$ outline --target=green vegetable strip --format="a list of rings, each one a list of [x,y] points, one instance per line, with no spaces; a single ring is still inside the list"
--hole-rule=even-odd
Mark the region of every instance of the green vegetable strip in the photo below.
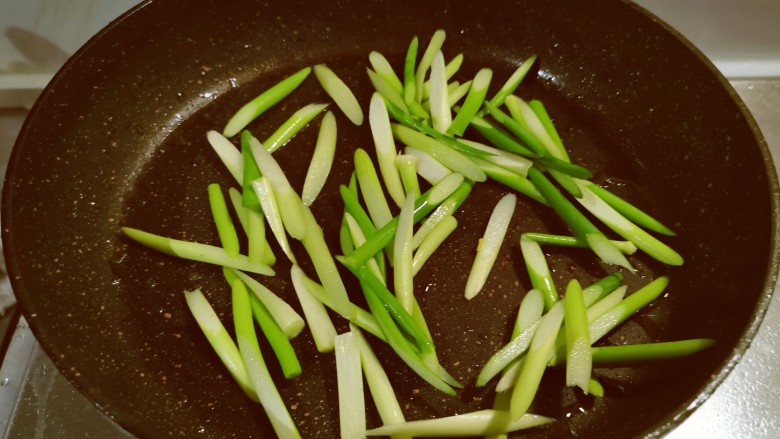
[[[392,424],[405,422],[404,416],[388,377],[377,357],[367,340],[355,325],[350,325],[350,330],[358,345],[363,373],[377,410],[383,424]],[[391,439],[406,439],[406,436],[394,435]]]
[[[364,237],[369,237],[375,234],[377,230],[370,218],[363,208],[358,199],[356,194],[357,190],[357,185],[356,183],[354,191],[343,186],[340,187],[340,193],[345,206],[345,211],[351,215],[358,225]],[[383,277],[386,269],[385,258],[383,252],[378,252],[373,259],[376,261]],[[355,247],[360,245],[352,241]]]
[[[545,304],[545,309],[549,310],[559,299],[545,256],[539,244],[531,240],[523,234],[520,239],[520,245],[522,253],[532,286],[542,294]]]
[[[527,128],[520,124],[498,108],[492,105],[489,102],[484,104],[494,119],[513,134],[528,147],[536,156],[541,157],[548,155],[548,153],[545,147]]]
[[[465,295],[466,299],[471,299],[479,293],[484,285],[497,257],[502,245],[516,206],[517,200],[514,194],[509,193],[503,196],[493,209],[472,265],[467,281],[465,289]]]
[[[304,182],[301,199],[305,206],[311,206],[321,191],[325,184],[332,167],[336,148],[337,136],[337,130],[336,119],[332,112],[328,111],[322,119],[312,158],[310,162]]]
[[[591,191],[618,212],[636,224],[649,230],[668,236],[675,236],[675,232],[664,225],[657,220],[638,208],[634,206],[627,201],[594,183],[587,184],[587,186]]]
[[[516,381],[519,373],[523,358],[519,357],[528,346],[527,342],[523,340],[515,341],[514,339],[501,350],[502,355],[509,357],[503,360],[508,366],[503,367],[504,372],[496,387],[496,391],[502,392],[512,387]],[[606,297],[597,303],[597,301],[617,288],[622,280],[622,275],[617,272],[600,279],[583,290],[583,295],[586,306],[588,306],[588,320],[592,321],[590,317],[592,310],[608,299],[612,301],[611,297]],[[555,364],[559,358],[565,357],[565,333],[559,333],[556,342],[555,352],[550,363]],[[529,299],[530,293],[535,292],[542,296],[535,290],[531,290],[526,296],[525,300]],[[501,358],[498,353],[493,356]],[[620,287],[624,292],[626,287]],[[516,325],[515,332],[519,332]],[[618,296],[622,298],[622,293]],[[526,306],[521,303],[521,307]]]
[[[403,143],[420,150],[430,155],[436,160],[454,172],[460,173],[468,179],[479,182],[486,180],[486,176],[482,170],[467,156],[458,151],[443,144],[436,139],[429,137],[424,134],[403,125],[393,124],[392,129],[395,137]]]
[[[531,289],[526,294],[522,300],[519,308],[518,313],[512,334],[513,339],[521,332],[529,327],[543,315],[545,308],[543,295],[537,289]]]
[[[563,188],[570,194],[576,198],[580,198],[582,195],[581,191],[574,181],[573,177],[560,171],[553,169],[548,169],[549,174],[557,181],[559,185]]]
[[[478,165],[488,178],[516,191],[530,198],[543,204],[547,204],[547,202],[535,186],[524,176],[484,159],[476,157],[471,157],[472,162]]]
[[[489,156],[478,159],[484,160],[518,174],[526,177],[528,169],[535,164],[530,160],[517,154],[496,148],[477,142],[464,139],[461,139],[462,142],[474,148],[493,154]]]
[[[444,241],[457,227],[457,221],[452,215],[446,215],[431,230],[421,242],[414,254],[412,264],[412,269],[413,275],[416,275],[426,262]]]
[[[662,276],[655,279],[643,287],[628,296],[618,305],[614,307],[591,323],[590,328],[591,344],[594,343],[625,320],[660,296],[668,285],[669,280],[666,276]]]
[[[605,393],[603,386],[595,379],[591,378],[588,385],[588,394],[592,395],[595,397],[603,397]]]
[[[513,94],[537,59],[537,55],[533,55],[525,60],[515,71],[496,94],[489,101],[490,105],[497,107],[501,106],[509,95]]]
[[[623,277],[621,273],[615,272],[600,279],[583,289],[583,295],[586,307],[590,307],[599,300],[619,287],[622,281]]]
[[[261,329],[280,363],[281,369],[285,378],[290,379],[300,376],[302,371],[300,363],[289,340],[276,323],[261,301],[255,296],[250,296],[252,311],[254,317]]]
[[[366,263],[369,259],[382,250],[393,241],[394,236],[397,226],[397,218],[393,218],[389,223],[377,231],[374,235],[370,236],[365,244],[357,248],[349,255],[338,259],[348,268],[355,270]],[[457,174],[451,174],[452,178],[447,177],[427,191],[416,200],[415,207],[415,222],[419,222],[423,218],[429,214],[437,205],[442,203],[443,200],[431,200],[433,194],[448,185],[454,179],[463,178]],[[463,181],[449,196],[458,207],[463,202],[470,192],[473,183],[468,181]]]
[[[562,140],[556,128],[543,103],[539,100],[533,99],[528,102],[528,104],[542,124],[550,137],[560,149],[565,150]]]
[[[350,315],[349,321],[364,330],[375,336],[381,340],[386,341],[383,333],[379,327],[373,315],[351,302],[348,305],[350,309],[349,315]],[[303,278],[303,284],[306,288],[313,296],[327,307],[335,311],[331,298],[320,284],[305,276]]]
[[[715,340],[707,338],[699,338],[668,342],[646,343],[641,344],[597,347],[592,348],[594,366],[603,367],[616,367],[629,366],[641,362],[652,360],[659,360],[675,358],[691,355],[711,346],[715,343]]]
[[[345,210],[355,219],[364,235],[370,236],[376,233],[377,229],[368,214],[363,208],[358,199],[350,189],[343,185],[339,187],[342,200],[345,205]]]
[[[413,346],[402,333],[378,297],[368,285],[362,282],[362,287],[369,307],[384,335],[385,339],[396,354],[419,376],[434,387],[449,395],[456,396],[455,390],[440,378],[437,374],[430,370],[426,364],[422,362]]]
[[[411,155],[399,154],[396,158],[395,162],[405,193],[409,193],[415,199],[419,197],[421,193],[417,176],[417,157]]]
[[[627,290],[627,286],[623,285],[613,291],[587,308],[586,312],[587,322],[591,323],[619,304],[623,299]],[[566,358],[567,352],[567,341],[565,332],[560,332],[556,341],[556,348],[549,362],[550,365],[555,365],[561,362]]]
[[[370,81],[377,92],[384,97],[388,104],[391,104],[401,112],[405,114],[409,112],[407,105],[405,104],[403,96],[399,94],[377,74],[370,69],[367,69],[367,73]],[[417,102],[418,111],[424,112]]]
[[[386,107],[391,117],[401,124],[407,127],[429,136],[454,149],[472,156],[482,157],[491,155],[492,154],[471,147],[458,140],[440,132],[412,117],[403,111],[391,101],[386,100]]]
[[[587,317],[589,322],[595,321],[599,317],[620,303],[624,299],[627,289],[627,285],[622,285],[617,288],[587,308]]]
[[[413,272],[412,268],[413,254],[413,244],[414,210],[415,198],[410,194],[406,199],[398,216],[398,223],[394,240],[394,251],[393,276],[395,293],[400,305],[408,312],[412,313],[414,298]]]
[[[243,255],[231,256],[221,247],[186,241],[165,237],[129,227],[121,227],[122,231],[126,236],[143,245],[163,253],[185,259],[234,268],[272,277],[275,273],[272,268],[259,262],[253,262]]]
[[[533,338],[540,325],[541,321],[537,319],[524,329],[519,332],[511,341],[495,353],[491,357],[481,370],[476,381],[476,385],[480,387],[485,385],[495,376],[508,367],[530,347]]]
[[[355,248],[354,244],[352,240],[347,222],[346,217],[342,216],[342,219],[339,230],[339,239],[340,249],[343,255],[349,255]]]
[[[657,260],[666,264],[678,266],[683,264],[683,258],[674,250],[628,220],[591,191],[585,181],[576,180],[584,195],[578,200],[585,208],[620,236],[634,243],[638,248]]]
[[[352,241],[355,246],[359,246],[366,242],[365,236],[354,218],[349,212],[345,212],[345,218],[350,234]],[[378,278],[384,281],[385,277],[378,264],[376,258],[372,258],[367,263],[368,266]]]
[[[574,247],[587,248],[587,243],[583,242],[572,236],[546,234],[540,233],[531,232],[524,234],[531,240],[541,244],[551,245],[565,247]],[[635,245],[629,241],[620,241],[610,240],[611,243],[623,253],[627,255],[633,254],[637,249]]]
[[[303,204],[300,198],[289,182],[286,175],[272,154],[264,148],[256,138],[252,137],[249,140],[250,147],[255,158],[258,168],[263,176],[268,182],[272,189],[283,224],[285,229],[290,236],[298,240],[304,239],[305,229],[302,217]]]
[[[304,220],[307,231],[302,244],[310,259],[322,285],[329,297],[328,303],[332,304],[331,308],[347,320],[352,318],[353,307],[351,307],[347,292],[334,260],[333,255],[326,243],[322,230],[311,211],[309,207],[304,207]]]
[[[366,411],[363,386],[363,375],[361,365],[361,357],[357,342],[352,332],[348,332],[335,336],[335,359],[337,375],[337,388],[341,438],[356,438],[363,437],[366,429]]]
[[[216,313],[200,290],[196,289],[192,291],[184,291],[186,302],[191,313],[212,347],[235,381],[252,400],[259,402],[257,395],[237,346],[219,319]]]
[[[250,139],[253,137],[249,131],[243,131],[241,135],[241,153],[243,161],[242,200],[243,207],[260,212],[261,208],[259,200],[257,196],[252,188],[251,183],[262,176],[256,162],[250,146]]]
[[[316,298],[307,287],[304,281],[305,275],[300,267],[294,264],[291,268],[291,279],[309,328],[310,333],[314,341],[318,351],[323,353],[333,351],[334,347],[334,342],[337,332],[331,320],[323,303]]]
[[[364,116],[360,105],[350,88],[328,67],[324,64],[319,64],[314,66],[314,73],[321,86],[352,123],[358,126],[362,125]]]
[[[417,103],[421,102],[423,93],[423,86],[426,74],[431,65],[436,53],[439,52],[446,37],[445,31],[441,30],[437,30],[433,35],[427,47],[420,60],[415,73],[415,99]]]
[[[533,414],[525,414],[517,418],[512,417],[507,411],[486,409],[478,411],[438,418],[410,421],[402,423],[388,424],[378,428],[367,430],[366,435],[371,436],[384,436],[401,434],[414,437],[441,437],[482,436],[506,433],[532,428],[554,422],[555,419]]]
[[[431,121],[432,125],[435,130],[442,133],[446,133],[452,121],[450,104],[448,100],[448,96],[447,81],[444,70],[444,60],[442,52],[438,51],[434,57],[431,67],[430,82],[430,100],[429,98]]]
[[[473,81],[463,106],[459,109],[448,131],[450,133],[458,136],[462,136],[472,119],[479,111],[485,99],[492,77],[492,70],[484,68],[477,73]]]
[[[587,395],[589,382],[591,377],[592,363],[590,340],[586,307],[581,286],[576,280],[570,280],[566,290],[564,304],[564,326],[566,342],[566,359],[567,363],[566,374],[566,386],[579,386]]]
[[[456,56],[449,61],[444,68],[444,78],[448,81],[457,73],[462,65],[465,56],[461,53]],[[425,100],[429,98],[430,84],[430,79],[423,84],[423,93],[422,100]]]
[[[457,87],[450,90],[448,87],[448,101],[451,107],[454,109],[460,100],[467,95],[472,85],[472,81],[470,80],[458,85],[457,81],[450,84],[451,85],[457,84]]]
[[[414,36],[407,49],[404,62],[404,86],[403,99],[407,106],[411,106],[412,101],[416,103],[416,88],[415,71],[417,54],[419,43],[418,37]]]
[[[499,392],[497,391],[494,398],[493,406],[493,410],[505,412],[508,412],[510,406],[511,394],[508,392]],[[508,433],[504,432],[500,432],[500,433],[485,435],[483,439],[508,439]]]
[[[487,120],[478,116],[474,116],[470,122],[470,126],[472,127],[486,139],[500,149],[530,158],[539,158],[537,154],[518,142],[507,133]]]
[[[415,148],[407,147],[404,150],[404,154],[415,157],[417,162],[417,174],[422,178],[431,184],[435,184],[452,172],[429,155]]]
[[[633,270],[629,262],[619,250],[610,244],[606,237],[582,214],[561,193],[541,172],[532,167],[527,175],[547,201],[548,205],[552,207],[561,218],[575,233],[578,239],[584,239],[592,250],[605,262],[622,266],[628,269]]]
[[[400,95],[404,95],[404,86],[388,61],[382,54],[376,51],[369,52],[369,61],[375,72],[390,86]]]
[[[364,202],[375,227],[380,228],[387,224],[393,218],[388,205],[380,181],[370,157],[366,151],[361,148],[357,148],[354,154],[354,165],[358,181],[358,185],[363,197]]]
[[[369,109],[369,120],[372,136],[374,142],[378,165],[383,180],[388,193],[398,207],[402,205],[404,200],[405,194],[404,190],[396,163],[396,158],[398,154],[394,141],[389,117],[384,99],[378,93],[374,93],[371,99]]]
[[[285,254],[292,263],[297,263],[296,259],[289,244],[277,202],[271,185],[266,177],[261,177],[252,183],[253,189],[258,196],[262,209],[273,235]]]
[[[540,321],[539,326],[535,333],[514,388],[512,395],[509,413],[512,419],[517,419],[527,412],[534,398],[549,358],[553,351],[556,339],[561,326],[564,315],[563,304],[559,301]]]
[[[226,125],[223,131],[224,137],[231,137],[237,134],[247,126],[252,121],[292,92],[304,81],[311,71],[311,67],[306,67],[271,87],[239,109],[231,118]]]
[[[439,205],[429,216],[425,218],[421,225],[418,229],[413,238],[413,245],[415,248],[419,248],[424,240],[431,234],[437,225],[446,218],[451,217],[455,214],[460,204],[456,200],[448,199]]]
[[[523,121],[525,126],[539,141],[545,148],[549,154],[558,159],[565,161],[570,161],[567,151],[554,141],[528,103],[515,95],[511,95],[506,98],[505,104],[513,118],[518,122]]]
[[[261,404],[269,418],[276,434],[280,437],[291,438],[300,438],[298,431],[271,377],[263,358],[255,331],[250,298],[245,286],[242,282],[232,282],[232,300],[233,316],[238,347]]]
[[[212,130],[207,132],[207,139],[212,148],[239,185],[243,183],[243,160],[240,152],[230,141],[217,131]]]
[[[228,270],[234,276],[241,280],[269,311],[278,325],[289,339],[296,338],[305,327],[305,323],[301,316],[286,302],[262,284],[250,276],[238,270]]]
[[[253,262],[260,262],[272,267],[276,263],[276,258],[266,238],[265,231],[265,221],[260,211],[251,210],[243,206],[243,197],[240,191],[231,187],[228,192],[234,209],[247,238],[248,256],[249,260]]]
[[[374,296],[379,299],[390,315],[397,324],[407,335],[413,339],[415,346],[419,349],[421,353],[429,352],[433,349],[431,339],[419,326],[414,320],[411,315],[400,303],[379,278],[376,277],[368,268],[363,266],[354,274],[359,278],[361,283],[370,289]],[[372,308],[372,313],[376,313]]]
[[[223,248],[230,258],[239,256],[239,244],[238,237],[229,212],[220,186],[216,183],[208,184],[208,197],[213,219]]]
[[[312,120],[318,115],[322,113],[328,106],[328,104],[309,104],[299,109],[273,133],[262,143],[269,152],[274,152],[283,146],[307,125]]]

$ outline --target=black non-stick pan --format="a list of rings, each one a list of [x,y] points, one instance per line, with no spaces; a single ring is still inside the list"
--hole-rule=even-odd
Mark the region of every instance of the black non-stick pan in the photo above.
[[[672,280],[663,298],[622,326],[606,343],[663,341],[706,336],[718,340],[713,347],[689,358],[629,368],[595,370],[607,390],[604,399],[589,398],[565,388],[561,371],[548,372],[532,411],[559,419],[552,425],[523,433],[522,437],[632,437],[662,434],[678,423],[718,385],[749,344],[766,308],[777,271],[777,182],[767,148],[751,117],[723,77],[681,37],[631,3],[620,1],[336,1],[330,2],[221,0],[165,1],[148,1],[105,28],[65,65],[36,103],[13,151],[4,187],[2,219],[5,256],[14,290],[37,339],[65,375],[102,410],[139,437],[272,437],[263,410],[244,396],[214,355],[185,306],[182,290],[200,287],[229,326],[229,295],[218,268],[179,260],[148,250],[120,235],[122,225],[185,239],[216,244],[217,237],[209,218],[206,184],[217,181],[225,187],[233,182],[205,140],[206,130],[219,129],[240,105],[277,81],[303,67],[327,62],[367,107],[371,89],[366,73],[369,51],[381,51],[399,70],[407,45],[416,34],[424,45],[436,29],[446,30],[445,56],[466,55],[460,79],[470,79],[480,67],[492,67],[498,85],[524,59],[536,53],[540,58],[517,93],[544,101],[575,161],[589,167],[596,180],[655,215],[678,233],[666,241],[686,258],[683,267],[670,268],[641,255],[630,258],[638,273],[624,273],[632,291],[660,274]],[[520,232],[531,231],[570,232],[548,208],[521,196],[502,254],[483,293],[467,303],[462,292],[475,248],[493,205],[508,190],[493,184],[478,185],[458,216],[460,227],[415,281],[423,311],[430,323],[443,366],[467,386],[455,399],[426,386],[381,343],[376,344],[408,419],[448,415],[491,406],[494,383],[479,389],[472,384],[481,366],[508,337],[519,300],[530,287],[516,242]],[[308,333],[293,340],[305,368],[301,378],[276,381],[304,437],[337,437],[338,415],[333,354],[318,354]],[[325,190],[313,207],[335,255],[338,251],[337,225],[343,208],[336,189],[350,178],[352,153],[357,147],[373,150],[367,126],[356,128],[338,111],[338,158]],[[585,283],[614,271],[583,250],[547,250],[559,285],[575,277]],[[328,100],[312,77],[280,105],[248,128],[263,139],[300,105]],[[316,122],[276,154],[295,188],[301,188],[316,134]],[[275,277],[261,280],[298,308],[287,277],[289,267],[280,256]],[[377,426],[379,419],[369,407],[369,426]]]

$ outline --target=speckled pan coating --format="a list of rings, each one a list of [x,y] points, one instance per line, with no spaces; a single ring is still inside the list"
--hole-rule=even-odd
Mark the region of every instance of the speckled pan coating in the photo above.
[[[630,3],[618,1],[383,2],[349,1],[326,2],[197,0],[188,2],[150,1],[112,24],[67,63],[35,106],[12,154],[3,194],[2,233],[10,277],[23,310],[42,346],[71,381],[115,420],[140,437],[272,437],[263,413],[233,385],[186,311],[181,290],[201,286],[224,317],[229,317],[228,293],[216,268],[178,261],[143,249],[119,236],[121,224],[204,242],[216,242],[216,233],[208,222],[207,183],[232,183],[204,141],[206,129],[219,129],[242,102],[301,67],[326,61],[355,91],[366,107],[371,93],[365,73],[368,52],[377,49],[398,65],[413,34],[425,44],[435,28],[448,30],[445,55],[466,54],[462,77],[468,80],[480,66],[494,66],[497,83],[528,55],[539,54],[540,62],[520,94],[545,101],[575,159],[591,167],[597,180],[652,211],[680,234],[668,241],[686,257],[685,267],[671,270],[642,257],[634,258],[640,274],[627,277],[634,288],[654,275],[667,274],[673,279],[667,295],[648,311],[631,320],[611,342],[713,337],[720,340],[715,348],[692,359],[633,370],[599,371],[608,396],[595,404],[561,388],[562,375],[549,373],[534,409],[562,420],[527,437],[626,437],[666,432],[719,383],[748,344],[765,310],[777,270],[777,181],[760,134],[736,95],[700,54]],[[453,413],[488,406],[491,391],[471,386],[480,366],[507,336],[512,316],[528,284],[515,245],[505,245],[491,280],[477,298],[466,304],[461,293],[477,239],[503,189],[487,184],[477,189],[458,218],[463,228],[430,263],[436,268],[422,272],[416,283],[445,367],[469,386],[456,398],[447,398],[430,389],[389,354],[387,367],[409,418]],[[304,436],[336,437],[337,413],[332,355],[318,356],[306,333],[294,341],[305,366],[301,379],[278,383]],[[334,251],[338,248],[333,228],[342,209],[334,190],[348,179],[351,150],[371,147],[368,131],[355,128],[339,113],[339,157],[324,195],[314,206]],[[556,278],[562,284],[572,275],[586,281],[609,272],[588,253],[551,251]],[[515,241],[522,231],[566,232],[562,224],[543,207],[522,199],[508,236]],[[312,78],[280,107],[250,127],[261,138],[299,106],[327,98]],[[317,130],[309,129],[277,154],[296,188],[301,186]],[[263,280],[297,307],[280,253],[279,278]]]

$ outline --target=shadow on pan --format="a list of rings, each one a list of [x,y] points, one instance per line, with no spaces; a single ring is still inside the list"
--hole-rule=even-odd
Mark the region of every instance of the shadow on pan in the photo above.
[[[69,61],[38,100],[16,144],[6,178],[2,215],[5,256],[18,300],[38,340],[60,369],[83,393],[128,430],[141,437],[268,437],[270,429],[260,407],[246,399],[219,363],[187,311],[181,290],[200,286],[223,317],[229,316],[229,298],[218,268],[176,260],[143,249],[119,235],[123,224],[194,241],[217,242],[208,214],[206,184],[219,181],[226,188],[232,181],[204,140],[207,129],[220,129],[238,106],[274,82],[304,66],[327,62],[354,90],[365,106],[372,92],[365,73],[369,51],[378,50],[397,66],[414,34],[425,44],[436,28],[446,29],[445,56],[465,55],[462,78],[470,79],[479,67],[491,66],[498,84],[526,57],[537,53],[540,62],[518,92],[524,97],[544,100],[575,160],[591,168],[597,181],[646,208],[679,233],[668,242],[687,258],[683,268],[667,268],[639,255],[632,260],[639,273],[626,277],[633,288],[662,273],[672,279],[667,295],[623,326],[617,336],[637,341],[713,337],[717,346],[690,359],[644,367],[599,372],[608,394],[597,402],[562,388],[561,376],[549,373],[533,409],[561,420],[553,425],[524,433],[522,437],[625,437],[661,434],[676,424],[722,380],[749,343],[766,308],[777,269],[776,238],[777,183],[760,133],[729,85],[696,50],[631,4],[617,1],[576,2],[332,2],[315,7],[305,2],[200,1],[181,4],[149,1],[110,25]],[[492,386],[479,390],[471,384],[485,361],[506,338],[521,294],[529,288],[516,246],[505,245],[490,281],[481,295],[466,304],[461,294],[476,243],[493,206],[506,189],[480,184],[459,215],[461,228],[416,280],[424,313],[431,323],[443,366],[468,386],[455,399],[441,395],[411,374],[385,347],[377,347],[409,418],[446,415],[490,406]],[[304,437],[333,437],[339,433],[333,355],[318,355],[308,333],[294,340],[305,371],[299,379],[276,380]],[[352,152],[358,147],[372,150],[367,127],[356,128],[338,113],[339,138],[337,164],[322,195],[313,206],[334,250],[338,248],[335,230],[342,210],[336,187],[348,181]],[[559,283],[574,276],[586,282],[612,271],[580,251],[551,251],[551,259]],[[327,98],[311,79],[279,106],[249,127],[260,139],[300,106]],[[509,230],[513,243],[523,231],[567,232],[563,223],[533,201],[521,200]],[[295,187],[301,188],[316,132],[309,128],[277,154]],[[262,279],[272,289],[298,306],[286,276],[289,266],[279,259],[276,278]],[[370,411],[369,422],[377,426],[379,418]]]

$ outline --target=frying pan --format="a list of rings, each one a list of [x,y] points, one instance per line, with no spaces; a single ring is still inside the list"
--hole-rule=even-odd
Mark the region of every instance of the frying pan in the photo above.
[[[342,1],[319,4],[301,1],[196,0],[187,2],[147,1],[116,21],[85,45],[59,72],[33,108],[14,149],[6,176],[2,214],[4,250],[12,283],[22,309],[41,345],[75,386],[117,422],[139,437],[272,437],[261,408],[247,399],[232,382],[186,310],[181,290],[200,286],[226,321],[230,318],[228,295],[217,268],[173,259],[140,247],[121,236],[118,227],[127,225],[188,240],[216,242],[204,190],[209,182],[232,183],[205,141],[206,129],[219,129],[244,101],[303,66],[326,62],[352,87],[365,106],[371,91],[365,72],[369,51],[378,50],[397,66],[414,34],[424,43],[437,28],[446,29],[445,56],[465,53],[464,79],[488,65],[502,81],[525,57],[538,53],[540,61],[519,90],[521,96],[544,100],[575,160],[591,168],[596,180],[651,212],[678,232],[667,241],[687,259],[682,268],[668,268],[640,255],[632,258],[638,274],[625,276],[632,290],[657,275],[668,275],[672,283],[663,298],[622,326],[609,343],[712,337],[718,344],[690,358],[645,366],[596,371],[608,394],[595,401],[563,388],[560,372],[547,373],[533,411],[560,419],[553,425],[523,433],[521,437],[627,437],[663,435],[688,415],[719,384],[750,343],[767,306],[777,271],[777,181],[765,143],[752,119],[722,76],[681,37],[629,2],[606,0],[584,2]],[[459,214],[460,229],[415,281],[445,368],[468,386],[455,398],[445,397],[419,380],[381,344],[376,345],[409,419],[447,415],[489,406],[492,385],[479,390],[471,384],[481,366],[509,334],[513,314],[528,284],[515,245],[505,245],[485,291],[468,303],[461,296],[473,249],[493,205],[506,190],[488,183],[478,187]],[[333,355],[318,355],[308,333],[294,340],[305,370],[301,378],[276,381],[305,437],[335,437],[339,432]],[[371,150],[370,135],[339,115],[338,162],[322,195],[313,207],[335,253],[338,241],[333,232],[342,208],[335,189],[349,178],[351,153],[357,146]],[[585,252],[549,250],[557,283],[576,277],[584,283],[613,271]],[[522,199],[509,230],[511,243],[524,231],[566,232],[566,227],[543,206]],[[328,99],[312,79],[250,129],[262,139],[299,106]],[[295,187],[301,187],[316,130],[308,129],[276,154]],[[286,276],[289,266],[280,260],[275,268],[280,275],[262,281],[297,307]],[[376,425],[379,418],[369,410],[369,423]]]

